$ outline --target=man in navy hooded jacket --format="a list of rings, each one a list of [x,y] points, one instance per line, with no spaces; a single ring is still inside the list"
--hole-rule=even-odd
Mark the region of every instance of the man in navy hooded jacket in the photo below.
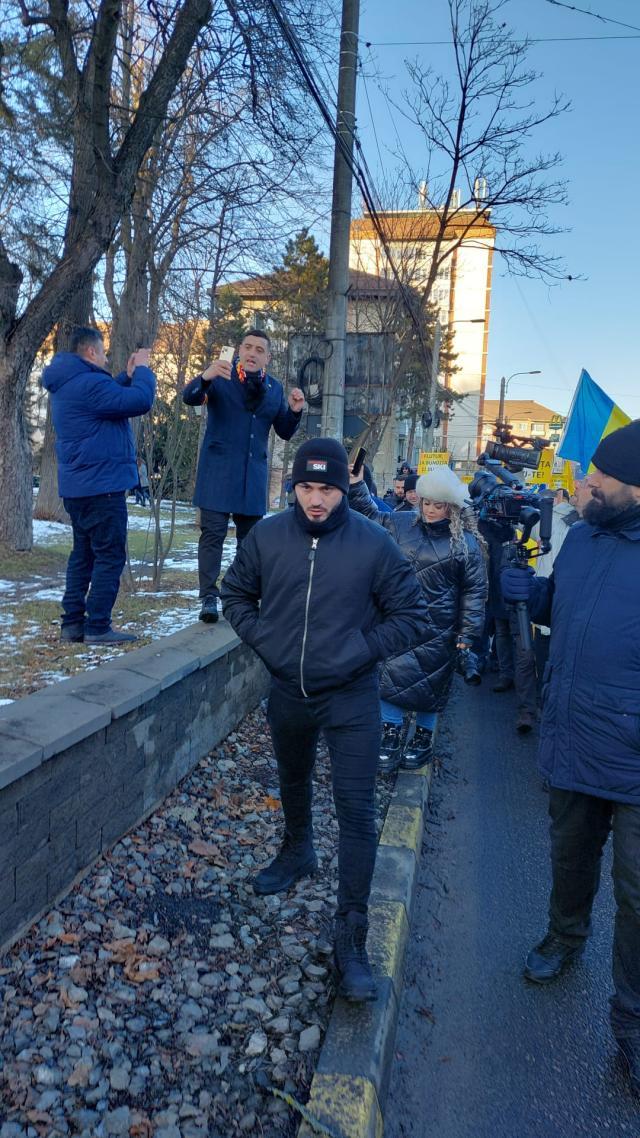
[[[263,330],[251,329],[243,337],[233,363],[220,359],[213,360],[200,376],[190,382],[183,391],[183,400],[188,406],[207,405],[207,425],[198,464],[194,503],[200,510],[201,534],[198,547],[198,560],[201,606],[200,619],[207,623],[218,621],[218,577],[220,573],[223,545],[231,514],[234,518],[238,548],[256,521],[264,515],[267,507],[267,453],[269,433],[272,425],[280,438],[289,440],[298,428],[304,404],[304,395],[300,389],[294,388],[287,397],[280,382],[268,374],[267,369],[271,358],[269,337]]]
[[[614,994],[611,1000],[611,1026],[635,1088],[640,1092],[640,419],[603,438],[593,456],[594,471],[587,478],[592,494],[582,510],[583,520],[570,528],[548,578],[533,578],[533,571],[511,568],[502,570],[502,590],[506,601],[527,601],[532,621],[551,626],[550,651],[543,678],[543,712],[538,763],[549,784],[552,878],[548,934],[528,955],[524,975],[530,980],[543,984],[554,980],[568,963],[583,953],[591,929],[591,909],[599,883],[602,850],[611,831],[613,835],[613,879],[616,907],[613,953]]]
[[[127,522],[126,491],[138,483],[135,445],[129,419],[149,412],[155,395],[155,376],[149,368],[149,349],[140,349],[130,357],[126,371],[113,379],[108,369],[102,334],[95,328],[77,328],[71,337],[71,351],[58,353],[43,371],[42,384],[50,393],[58,463],[58,489],[73,527],[73,548],[68,561],[63,607],[61,638],[66,641],[100,644],[136,640],[135,636],[111,628],[111,614],[125,561]]]

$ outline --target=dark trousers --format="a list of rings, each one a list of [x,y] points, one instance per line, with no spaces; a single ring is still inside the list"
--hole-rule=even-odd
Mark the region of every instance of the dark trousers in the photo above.
[[[600,879],[601,857],[609,832],[613,831],[613,881],[616,904],[612,969],[615,992],[611,999],[611,1022],[615,1036],[640,1038],[640,806],[623,804],[585,794],[551,788],[549,802],[553,886],[550,899],[550,930],[570,945],[581,945],[591,932],[591,910]]]
[[[515,688],[518,712],[526,711],[535,716],[537,703],[535,654],[533,648],[525,651],[518,630],[515,612],[507,619],[495,617],[495,643],[500,677],[513,680]]]
[[[536,666],[537,680],[537,688],[538,700],[540,703],[541,692],[545,667],[549,659],[550,639],[550,635],[543,634],[539,628],[536,628],[534,635],[534,653]]]
[[[237,547],[239,548],[243,539],[261,517],[200,509],[201,531],[198,548],[199,592],[200,598],[210,597],[215,598],[219,596],[218,583],[222,558],[223,545],[227,534],[229,519],[232,515],[236,528]]]
[[[127,511],[124,491],[109,494],[78,498],[64,498],[64,506],[72,522],[73,548],[68,561],[65,591],[62,602],[62,626],[84,625],[86,634],[100,634],[111,628],[111,613],[118,593],[120,578],[126,559]]]
[[[377,680],[367,676],[365,680],[325,694],[305,698],[273,681],[269,701],[268,716],[278,768],[286,834],[295,843],[312,837],[312,776],[320,730],[324,733],[330,756],[333,794],[339,829],[337,914],[342,917],[351,910],[366,914],[376,853],[375,802],[374,792],[380,744],[381,728]]]

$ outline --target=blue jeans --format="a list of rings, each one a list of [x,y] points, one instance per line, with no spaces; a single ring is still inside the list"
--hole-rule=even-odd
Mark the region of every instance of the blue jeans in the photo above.
[[[333,794],[339,829],[337,916],[345,916],[350,910],[366,914],[376,854],[375,789],[381,730],[379,717],[377,680],[370,676],[342,688],[306,698],[276,681],[272,681],[267,714],[278,766],[281,798],[287,836],[295,842],[310,841],[312,836],[312,774],[320,731],[324,734],[330,757]]]
[[[620,803],[581,793],[551,788],[549,795],[552,873],[553,881],[549,911],[549,930],[571,946],[581,946],[591,931],[591,909],[599,884],[602,851],[611,829],[613,833],[613,863],[612,872],[616,909],[613,946],[613,979],[615,992],[611,999],[611,1023],[615,1036],[640,1039],[640,806]]]
[[[404,719],[404,714],[403,709],[385,700],[380,699],[380,705],[381,717],[384,724],[398,726],[402,726]],[[431,712],[416,712],[416,726],[426,729],[433,732],[435,728],[437,720],[437,713]]]
[[[125,491],[79,498],[64,498],[64,506],[71,519],[73,532],[73,548],[68,561],[65,592],[62,601],[62,626],[84,626],[85,635],[96,635],[110,630],[112,609],[118,593],[120,578],[126,559],[127,514]]]

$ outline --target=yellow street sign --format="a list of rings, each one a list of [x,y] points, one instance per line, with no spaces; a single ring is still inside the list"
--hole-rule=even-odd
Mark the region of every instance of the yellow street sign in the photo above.
[[[526,483],[538,485],[544,483],[549,489],[558,489],[563,488],[567,490],[569,494],[573,494],[575,487],[575,482],[572,462],[556,457],[554,449],[548,446],[542,452],[539,465],[536,471],[528,470],[524,476]]]
[[[429,452],[421,451],[419,457],[417,470],[418,474],[422,474],[427,473],[432,467],[448,465],[450,456],[449,452]]]

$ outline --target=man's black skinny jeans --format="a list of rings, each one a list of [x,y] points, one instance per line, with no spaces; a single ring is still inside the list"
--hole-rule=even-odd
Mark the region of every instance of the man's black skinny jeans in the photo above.
[[[268,718],[278,767],[287,838],[296,843],[312,839],[312,774],[320,731],[324,734],[330,755],[333,793],[339,827],[337,915],[342,917],[352,910],[366,915],[376,853],[375,785],[380,746],[381,726],[377,676],[371,675],[342,688],[305,698],[299,689],[292,689],[273,679],[268,706]]]

